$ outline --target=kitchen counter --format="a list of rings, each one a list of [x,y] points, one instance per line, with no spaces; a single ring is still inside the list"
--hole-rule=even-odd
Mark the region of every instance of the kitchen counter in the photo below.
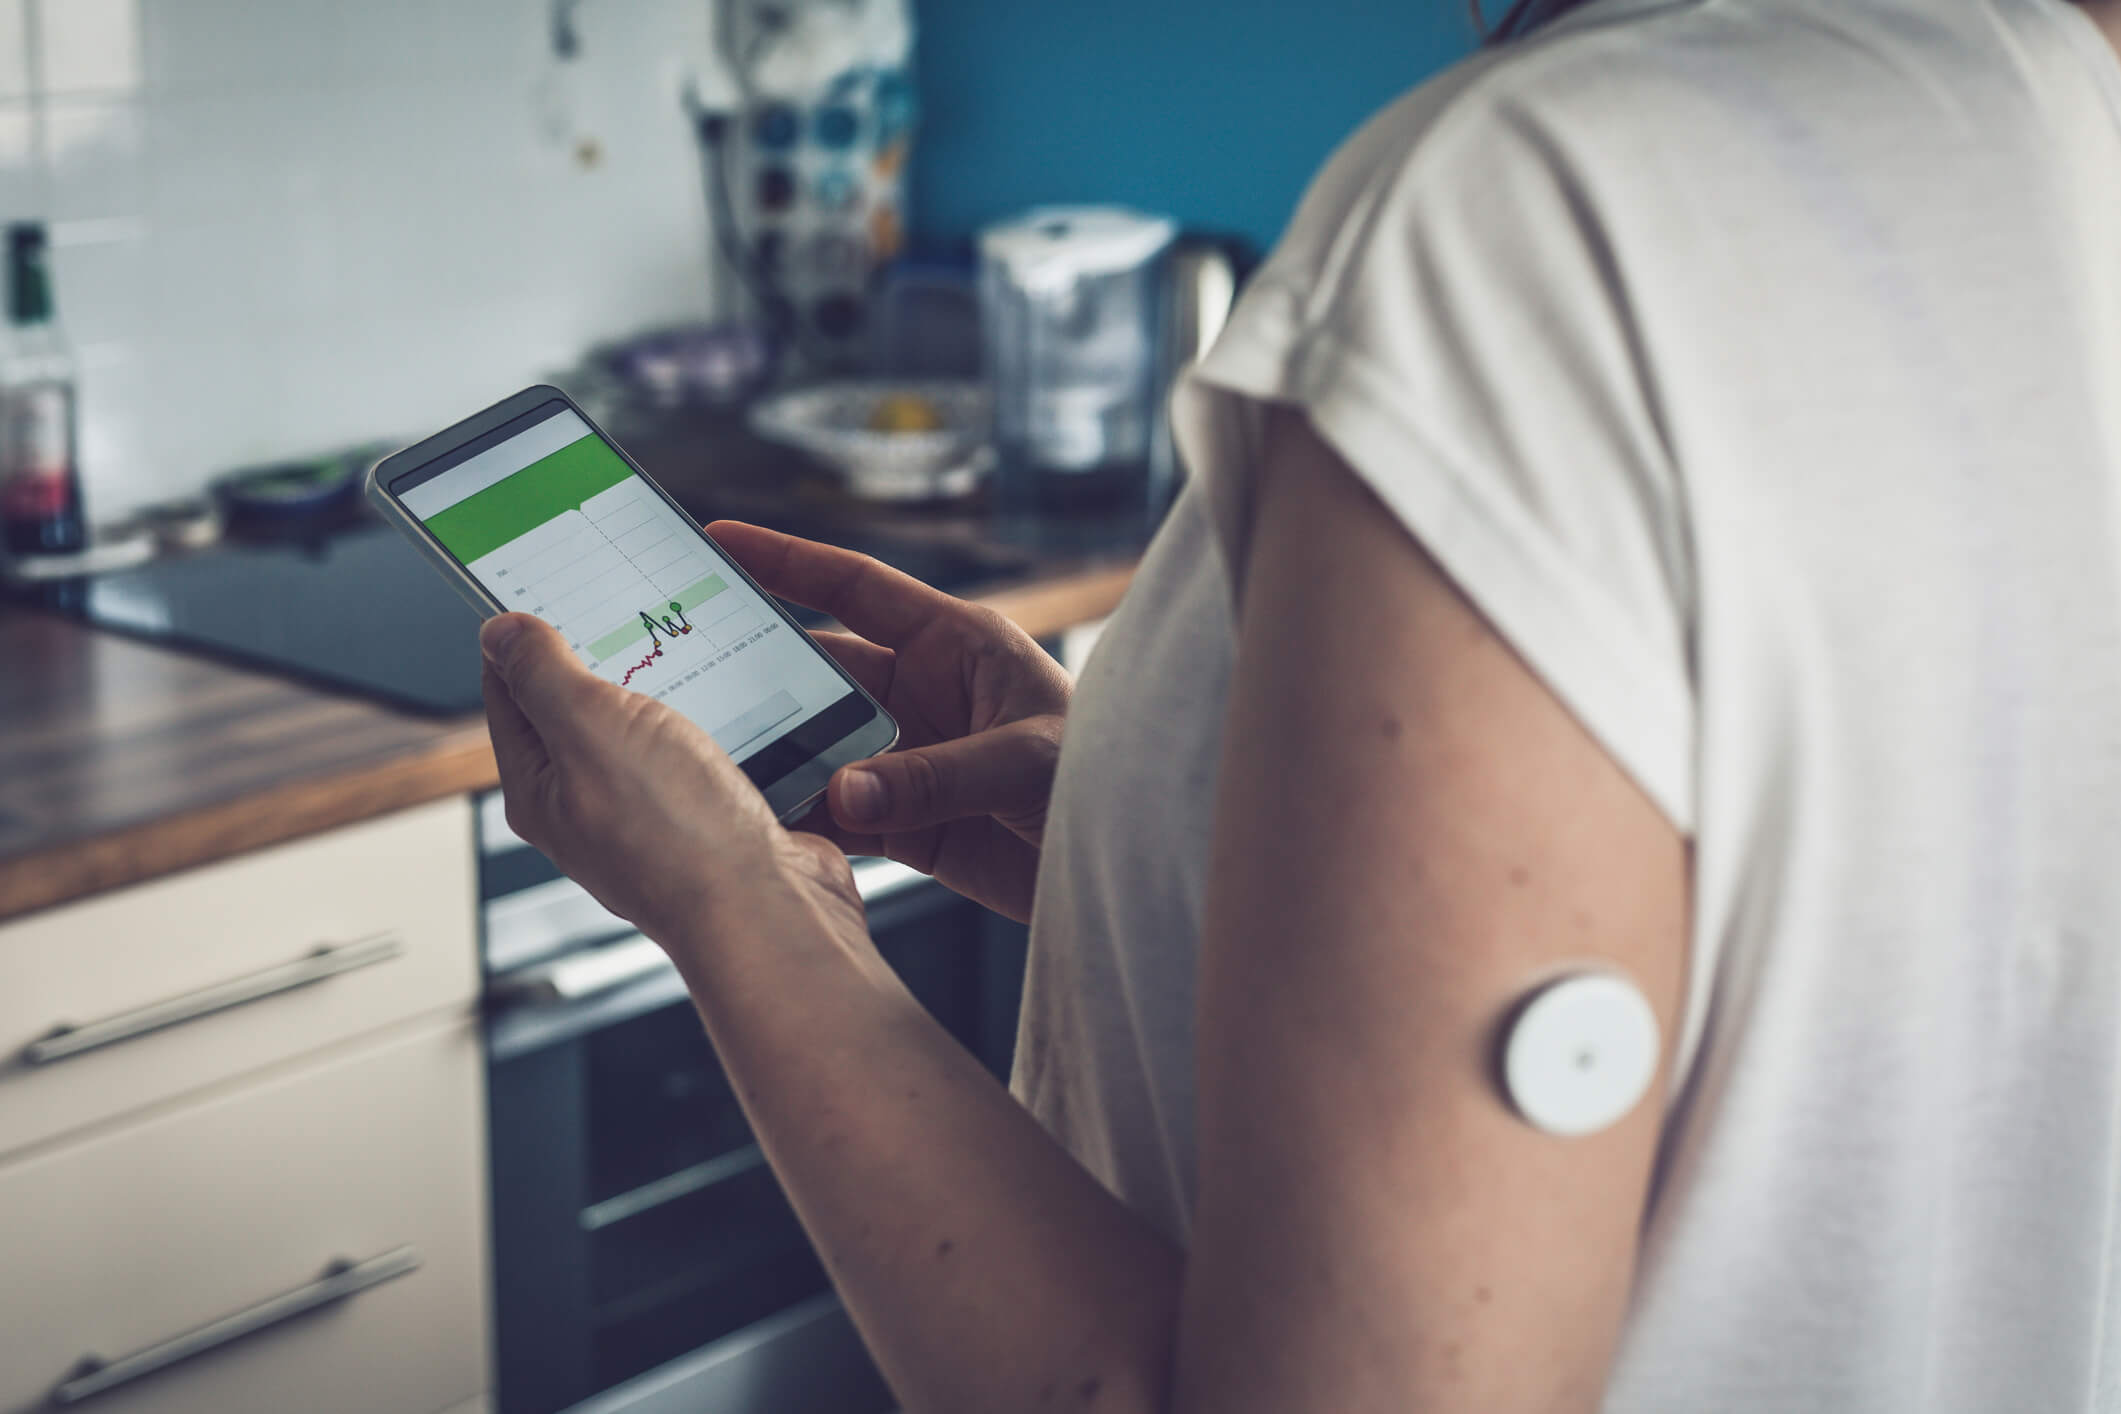
[[[8,918],[444,797],[494,787],[497,772],[481,718],[427,719],[203,657],[149,645],[36,611],[0,607],[0,918]],[[1131,577],[1133,552],[1043,552],[1023,574],[969,593],[1042,639],[1111,611]]]

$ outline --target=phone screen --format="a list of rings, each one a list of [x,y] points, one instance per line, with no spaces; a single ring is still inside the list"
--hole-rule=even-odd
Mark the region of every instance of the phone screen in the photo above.
[[[707,730],[762,788],[853,732],[874,715],[869,702],[727,562],[715,546],[648,483],[568,405],[554,400],[390,482],[398,501],[506,610],[530,612],[556,626],[590,670],[610,681],[664,701]]]

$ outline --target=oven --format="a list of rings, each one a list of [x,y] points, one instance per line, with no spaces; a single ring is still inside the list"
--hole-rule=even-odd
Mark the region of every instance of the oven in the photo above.
[[[659,951],[508,830],[497,793],[479,802],[489,1078],[497,1390],[500,1414],[541,1414],[578,1407],[587,1414],[646,1414],[682,1410],[877,1413],[893,1407],[749,1130],[674,969]],[[1024,931],[894,862],[857,860],[855,873],[880,950],[930,1012],[999,1075],[1007,1071],[1023,974]]]

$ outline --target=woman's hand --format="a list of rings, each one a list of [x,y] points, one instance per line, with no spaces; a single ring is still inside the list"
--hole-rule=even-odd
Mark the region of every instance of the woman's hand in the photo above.
[[[824,912],[836,934],[867,936],[863,911],[844,857],[823,841],[782,830],[764,798],[706,732],[670,707],[593,675],[551,626],[528,614],[508,614],[491,620],[482,628],[483,690],[511,828],[548,856],[609,909],[667,947],[724,917],[755,922],[789,905]]]
[[[854,634],[820,633],[814,637],[900,723],[899,751],[842,769],[829,784],[828,809],[814,812],[803,828],[824,834],[850,853],[883,854],[929,874],[958,892],[1022,922],[1029,918],[1038,857],[1071,683],[1065,671],[1017,626],[995,612],[961,601],[864,556],[741,523],[722,521],[708,527],[715,541],[769,592],[833,616]]]

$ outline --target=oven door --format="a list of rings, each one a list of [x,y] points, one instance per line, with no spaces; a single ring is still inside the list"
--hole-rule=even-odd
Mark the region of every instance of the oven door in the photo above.
[[[591,1410],[715,1409],[720,1414],[811,1409],[863,1414],[893,1407],[752,1135],[674,969],[660,951],[504,835],[487,835],[488,1027],[498,1387],[501,1414],[545,1414],[587,1401]],[[1021,981],[1023,932],[901,865],[864,859],[855,869],[880,951],[940,1022],[998,1072],[1007,1066]]]

